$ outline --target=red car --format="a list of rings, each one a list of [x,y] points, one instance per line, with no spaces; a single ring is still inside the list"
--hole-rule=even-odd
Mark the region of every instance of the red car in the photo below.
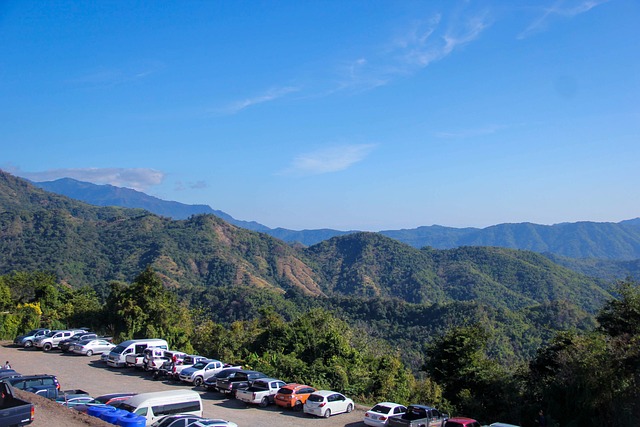
[[[481,427],[480,423],[473,419],[462,417],[454,417],[450,418],[444,422],[443,427]]]

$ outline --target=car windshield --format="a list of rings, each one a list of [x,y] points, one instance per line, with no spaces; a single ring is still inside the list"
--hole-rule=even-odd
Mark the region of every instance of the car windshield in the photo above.
[[[59,331],[52,331],[50,332],[45,335],[47,337],[51,337],[57,333]]]
[[[120,354],[127,348],[118,344],[112,351],[113,352]]]
[[[289,394],[293,394],[293,389],[287,388],[282,388],[277,392],[280,394],[284,394],[288,395]]]
[[[210,362],[208,361],[201,361],[193,365],[193,368],[198,369],[202,369]]]
[[[391,411],[391,408],[389,406],[383,405],[378,405],[380,404],[376,405],[371,409],[371,411],[380,413],[387,414]]]
[[[80,340],[78,344],[83,345],[85,345],[91,342],[93,340],[82,340],[81,342]]]
[[[320,402],[324,401],[324,397],[320,395],[315,394],[311,394],[308,398],[309,401],[314,402]]]

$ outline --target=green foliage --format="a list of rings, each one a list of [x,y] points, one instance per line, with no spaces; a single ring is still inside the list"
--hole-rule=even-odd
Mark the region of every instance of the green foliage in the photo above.
[[[114,329],[115,337],[119,340],[154,337],[161,337],[167,340],[171,348],[187,351],[192,351],[190,340],[193,328],[190,315],[186,307],[178,304],[175,294],[165,289],[160,279],[151,268],[147,267],[130,286],[112,285],[112,292],[107,301],[106,309]]]

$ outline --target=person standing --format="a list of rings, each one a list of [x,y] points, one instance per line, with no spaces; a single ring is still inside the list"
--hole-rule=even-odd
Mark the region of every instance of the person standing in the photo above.
[[[9,362],[10,361],[6,361],[4,365],[3,364],[3,369],[12,369]]]
[[[547,426],[546,419],[544,415],[542,408],[539,412],[537,421],[538,427],[545,427]]]

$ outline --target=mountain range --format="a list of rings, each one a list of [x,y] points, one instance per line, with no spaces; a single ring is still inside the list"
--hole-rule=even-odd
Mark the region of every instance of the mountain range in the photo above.
[[[499,248],[418,249],[378,233],[361,232],[335,237],[309,247],[293,246],[273,237],[235,226],[213,215],[194,215],[185,220],[174,220],[139,209],[94,206],[40,189],[28,182],[1,171],[0,185],[0,275],[17,270],[51,270],[62,280],[72,286],[89,285],[104,292],[110,281],[130,281],[149,264],[158,272],[166,285],[185,294],[195,295],[219,287],[242,286],[278,293],[293,291],[311,296],[343,295],[370,298],[400,299],[409,303],[426,304],[474,300],[493,306],[513,309],[560,300],[571,301],[586,311],[594,312],[609,295],[607,283],[568,270],[533,252]]]
[[[500,224],[484,228],[456,228],[437,225],[398,230],[383,230],[378,233],[417,248],[430,247],[437,249],[450,249],[463,246],[493,246],[516,249],[521,249],[563,257],[579,259],[595,259],[621,261],[631,261],[640,259],[640,217],[616,223],[606,222],[583,222],[542,225],[530,223]],[[264,233],[289,243],[298,242],[308,247],[333,237],[356,233],[356,230],[344,231],[329,229],[301,230],[291,230],[283,228],[270,228],[257,222],[237,220],[230,215],[207,205],[190,205],[172,201],[166,201],[132,189],[82,182],[67,177],[53,181],[33,183],[40,188],[97,206],[115,206],[144,209],[156,214],[176,219],[187,219],[193,215],[212,214],[231,224],[250,230]],[[629,268],[622,264],[608,263],[609,271]]]

